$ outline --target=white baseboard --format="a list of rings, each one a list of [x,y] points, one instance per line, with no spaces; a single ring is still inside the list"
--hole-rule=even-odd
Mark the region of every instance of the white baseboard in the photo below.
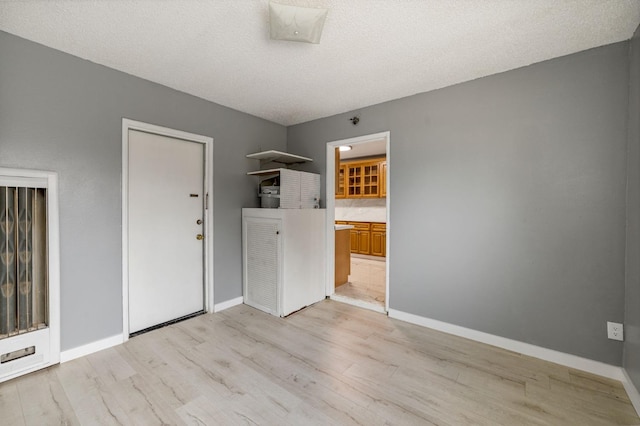
[[[119,334],[111,337],[90,343],[85,345],[61,352],[60,355],[60,362],[63,363],[105,349],[121,344],[124,342],[123,334]],[[239,297],[214,305],[214,312],[218,312],[243,303],[243,297]]]
[[[219,312],[232,307],[238,305],[242,304],[244,300],[242,296],[223,302],[214,305],[214,313]]]
[[[60,353],[60,362],[62,363],[103,350],[123,343],[124,342],[123,335],[119,334],[114,336],[97,341],[65,351]]]
[[[630,400],[636,411],[636,413],[640,415],[640,393],[631,380],[627,373],[625,369],[621,369],[624,376],[622,383],[628,395]]]
[[[505,349],[558,364],[584,371],[623,382],[626,381],[624,370],[620,367],[565,353],[518,341],[459,326],[396,310],[390,308],[389,317],[454,335]]]

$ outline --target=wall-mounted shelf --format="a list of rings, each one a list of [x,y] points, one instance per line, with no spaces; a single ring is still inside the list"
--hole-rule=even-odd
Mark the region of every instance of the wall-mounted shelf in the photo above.
[[[247,172],[247,175],[258,176],[263,176],[274,175],[279,174],[281,170],[280,168],[275,168],[277,169],[256,170],[258,171]]]
[[[260,152],[251,154],[249,154],[245,157],[259,160],[264,163],[275,162],[285,164],[294,164],[299,163],[312,162],[313,160],[309,158],[297,155],[286,153],[274,150]]]

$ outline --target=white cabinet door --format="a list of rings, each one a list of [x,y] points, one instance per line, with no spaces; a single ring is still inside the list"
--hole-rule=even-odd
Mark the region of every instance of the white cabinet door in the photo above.
[[[300,191],[300,172],[286,169],[280,169],[280,180],[281,190],[280,199],[280,208],[287,209],[299,209],[301,204]]]
[[[300,172],[300,189],[301,209],[313,209],[319,207],[320,189],[320,175],[312,173]]]
[[[274,315],[278,315],[280,306],[279,305],[280,262],[281,255],[280,238],[281,220],[277,219],[259,218],[248,217],[243,220],[243,261],[245,278],[244,283],[244,303]]]
[[[320,175],[312,173],[298,171],[286,169],[280,169],[280,208],[289,209],[313,209],[319,207],[320,187]]]

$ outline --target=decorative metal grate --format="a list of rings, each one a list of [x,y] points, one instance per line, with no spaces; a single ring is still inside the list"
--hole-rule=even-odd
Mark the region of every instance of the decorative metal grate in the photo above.
[[[46,189],[21,187],[0,186],[0,339],[47,327],[48,321],[47,232]]]

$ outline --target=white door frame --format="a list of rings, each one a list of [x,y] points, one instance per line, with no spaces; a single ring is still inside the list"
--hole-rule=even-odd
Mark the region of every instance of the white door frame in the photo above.
[[[327,260],[326,295],[331,296],[335,291],[335,250],[335,148],[341,145],[354,145],[384,139],[386,140],[386,159],[387,163],[386,184],[387,191],[386,202],[386,272],[385,311],[388,312],[389,308],[389,286],[390,232],[391,228],[390,217],[390,139],[390,131],[384,132],[329,142],[327,143],[326,152],[326,206],[327,212],[326,216],[327,222],[326,228],[327,254]]]
[[[128,212],[129,153],[129,130],[135,130],[183,140],[187,142],[200,143],[204,145],[204,190],[205,194],[204,253],[203,265],[204,269],[204,307],[206,312],[213,312],[214,308],[213,239],[213,138],[123,118],[122,127],[122,272],[123,322],[123,341],[127,341],[129,337],[129,269],[128,257],[129,253]]]

